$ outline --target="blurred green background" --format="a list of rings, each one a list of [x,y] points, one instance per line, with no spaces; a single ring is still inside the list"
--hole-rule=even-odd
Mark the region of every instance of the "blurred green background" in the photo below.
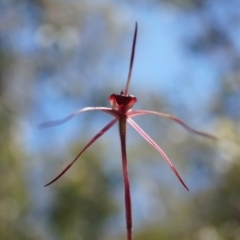
[[[140,24],[130,92],[138,98],[135,108],[160,111],[177,116],[193,127],[216,135],[221,139],[217,142],[192,135],[171,121],[152,116],[143,116],[135,119],[163,149],[172,161],[190,189],[189,193],[183,188],[162,158],[150,145],[129,127],[128,136],[128,160],[132,192],[134,240],[175,240],[239,240],[240,228],[240,118],[240,2],[236,0],[186,0],[116,1],[6,0],[0,0],[0,145],[1,149],[0,166],[0,239],[37,240],[116,240],[125,239],[125,223],[124,200],[119,136],[117,126],[97,141],[59,181],[48,187],[42,187],[54,177],[111,118],[103,113],[86,113],[63,125],[49,129],[39,130],[37,126],[43,121],[61,118],[79,108],[87,106],[109,106],[108,99],[110,94],[120,92],[124,87],[128,71],[130,53],[135,20]]]

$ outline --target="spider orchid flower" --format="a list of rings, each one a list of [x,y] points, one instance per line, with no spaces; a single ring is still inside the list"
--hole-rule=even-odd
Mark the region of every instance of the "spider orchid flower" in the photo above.
[[[180,176],[176,169],[162,149],[158,145],[132,118],[140,115],[151,114],[166,118],[176,122],[189,131],[196,134],[215,140],[217,139],[215,136],[195,130],[176,117],[163,113],[154,111],[144,110],[131,110],[138,99],[134,96],[128,94],[129,86],[130,83],[136,43],[137,33],[137,24],[136,22],[135,27],[131,55],[129,71],[125,91],[121,91],[121,94],[112,94],[109,98],[111,108],[103,107],[87,107],[80,109],[76,111],[70,115],[60,120],[55,121],[51,121],[45,122],[40,125],[40,128],[52,127],[66,122],[76,116],[84,112],[91,111],[100,111],[104,112],[113,116],[113,119],[92,138],[71,162],[64,168],[62,172],[58,175],[51,181],[44,186],[47,186],[53,183],[59,179],[76,161],[82,154],[88,148],[99,138],[118,122],[119,124],[119,130],[121,146],[122,162],[123,178],[124,182],[125,200],[126,221],[127,233],[127,240],[132,240],[132,219],[131,200],[129,179],[128,172],[127,162],[126,145],[126,128],[127,124],[131,125],[137,132],[159,152],[165,160],[183,186],[188,190],[188,188]]]

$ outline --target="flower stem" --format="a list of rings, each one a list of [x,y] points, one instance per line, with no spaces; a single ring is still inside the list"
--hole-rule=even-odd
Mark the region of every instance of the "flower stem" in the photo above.
[[[127,235],[127,240],[132,240],[132,219],[131,200],[130,187],[129,180],[127,164],[126,144],[126,119],[125,117],[121,117],[119,120],[119,129],[121,145],[122,159],[123,176],[124,182],[125,202],[126,219]]]

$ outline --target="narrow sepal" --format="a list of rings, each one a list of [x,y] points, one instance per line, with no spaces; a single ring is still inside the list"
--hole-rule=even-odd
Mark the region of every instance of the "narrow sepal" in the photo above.
[[[43,128],[52,127],[63,124],[64,123],[68,121],[74,117],[84,112],[91,111],[102,111],[112,115],[114,115],[115,114],[111,114],[112,109],[111,108],[103,107],[84,107],[86,108],[79,109],[73,113],[62,119],[51,121],[44,122],[40,124],[39,123],[39,128]]]
[[[133,40],[131,55],[129,70],[127,82],[124,94],[127,95],[128,93],[131,77],[133,64],[134,60],[135,50],[137,35],[138,25],[136,21],[135,26],[135,28]]]
[[[79,153],[68,165],[64,168],[60,174],[51,181],[45,185],[43,186],[48,186],[55,182],[56,181],[71,167],[76,161],[85,150],[90,146],[100,137],[115,124],[118,120],[117,117],[110,122],[100,131],[91,139]]]
[[[133,117],[141,115],[152,114],[167,118],[176,122],[182,126],[183,127],[190,132],[191,132],[198,135],[209,138],[213,140],[217,140],[219,139],[215,136],[214,135],[199,131],[192,128],[185,123],[181,120],[178,118],[174,116],[159,112],[147,110],[135,110],[133,111],[132,111],[127,114],[129,118],[130,117]]]
[[[174,173],[185,188],[189,191],[188,187],[186,185],[182,179],[174,166],[171,162],[170,160],[164,152],[154,141],[138,124],[134,121],[132,119],[128,118],[127,120],[130,125],[147,141],[161,154],[168,164]]]

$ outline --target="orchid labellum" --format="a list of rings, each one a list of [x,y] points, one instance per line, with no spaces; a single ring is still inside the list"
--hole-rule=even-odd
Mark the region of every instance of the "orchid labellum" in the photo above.
[[[147,114],[151,114],[166,118],[175,121],[187,130],[193,133],[216,140],[216,137],[212,136],[212,135],[194,130],[179,119],[173,116],[163,113],[154,111],[144,110],[131,110],[137,100],[135,96],[129,94],[129,87],[130,83],[135,50],[137,34],[137,22],[135,28],[130,62],[130,66],[125,90],[120,92],[120,94],[113,94],[109,97],[111,108],[103,107],[87,107],[80,109],[68,116],[60,120],[54,121],[49,121],[41,124],[40,127],[44,128],[46,127],[50,127],[62,124],[76,116],[84,112],[91,111],[100,111],[104,112],[113,116],[113,119],[93,137],[70,163],[64,168],[62,172],[51,181],[44,186],[47,186],[53,183],[57,180],[72,166],[85,150],[89,147],[99,138],[105,133],[114,125],[118,122],[119,124],[119,130],[121,145],[122,163],[123,177],[124,181],[125,199],[126,220],[127,234],[127,240],[132,240],[132,216],[131,203],[130,186],[129,181],[127,164],[126,143],[126,130],[127,124],[131,125],[137,132],[159,152],[165,160],[181,183],[188,191],[188,188],[171,162],[167,156],[164,152],[146,132],[131,118],[141,115]]]

